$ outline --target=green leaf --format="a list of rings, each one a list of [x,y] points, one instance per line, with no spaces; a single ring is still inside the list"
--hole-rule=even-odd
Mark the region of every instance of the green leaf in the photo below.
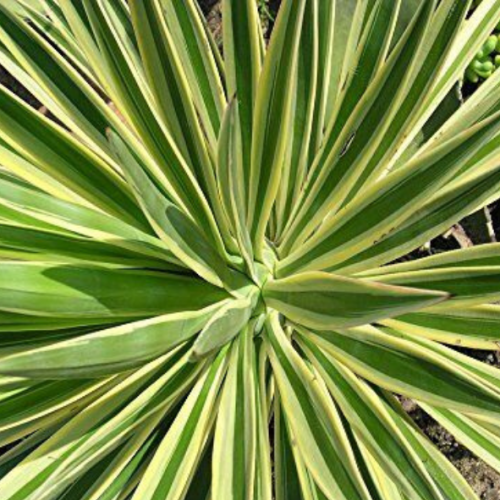
[[[326,101],[325,95],[331,44],[329,44],[333,29],[334,2],[320,3],[310,2],[306,5],[299,47],[297,70],[294,78],[292,114],[290,119],[293,124],[287,149],[287,157],[284,162],[282,175],[280,181],[281,185],[276,202],[276,215],[277,219],[276,238],[279,237],[290,215],[316,151],[316,143],[323,132],[323,118]]]
[[[219,139],[216,172],[220,198],[231,227],[231,232],[235,235],[240,252],[250,273],[254,274],[254,255],[249,232],[246,221],[246,188],[244,171],[242,147],[244,139],[242,132],[238,100],[235,98],[229,103],[223,120]]]
[[[329,500],[340,499],[344,500],[365,499],[369,498],[364,486],[360,480],[353,457],[349,455],[343,442],[343,431],[331,401],[327,399],[317,383],[310,384],[313,376],[303,360],[291,345],[280,325],[277,313],[272,315],[266,322],[267,342],[269,343],[270,357],[280,396],[287,420],[293,433],[296,445],[305,463],[315,480]]]
[[[392,334],[387,334],[372,326],[367,326],[334,333],[316,332],[312,334],[299,327],[299,332],[312,340],[347,367],[370,382],[387,390],[437,406],[452,409],[472,415],[478,415],[488,421],[494,422],[498,421],[498,409],[500,405],[500,395],[483,382],[465,373],[458,364],[449,358],[438,355],[432,349]]]
[[[296,466],[297,458],[294,459],[293,451],[286,423],[278,396],[276,396],[275,400],[274,419],[275,417],[274,430],[275,470],[275,487],[277,500],[302,500],[304,497],[303,491],[307,491],[307,487],[311,483],[301,483],[300,480],[304,475],[299,476],[299,469],[302,473],[305,466],[301,462],[298,467]]]
[[[119,121],[96,91],[97,83],[92,78],[93,88],[81,75],[79,71],[83,72],[83,63],[79,63],[77,68],[73,67],[67,59],[60,54],[61,44],[57,43],[58,51],[38,32],[32,24],[20,19],[14,19],[1,9],[0,14],[1,25],[0,38],[6,49],[2,54],[3,63],[6,64],[15,77],[22,80],[25,87],[79,137],[91,143],[108,163],[112,162],[109,153],[105,133],[106,128]],[[57,28],[51,24],[43,34],[53,34]],[[34,22],[37,26],[36,20],[50,22],[46,16],[38,15]],[[79,58],[83,57],[77,46]],[[90,79],[88,70],[84,76]],[[72,37],[71,42],[76,45]]]
[[[229,297],[226,293],[196,278],[172,274],[139,270],[113,269],[102,266],[80,266],[34,263],[0,262],[0,309],[11,312],[45,317],[95,319],[104,318],[139,318],[202,308]]]
[[[221,401],[217,417],[212,460],[212,494],[214,498],[241,500],[249,498],[257,498],[256,487],[257,429],[257,375],[255,349],[253,341],[253,328],[246,327],[234,342],[230,354],[228,371],[222,392]]]
[[[190,88],[210,144],[215,151],[224,108],[226,104],[225,90],[222,76],[219,70],[219,64],[217,55],[214,51],[212,41],[208,31],[205,27],[197,3],[193,0],[188,0],[181,2],[174,2],[170,0],[160,0],[164,11],[164,17],[174,40],[175,45],[178,49],[182,65],[187,75]]]
[[[486,0],[481,3],[480,7],[476,9],[464,25],[456,39],[437,79],[432,88],[425,96],[419,107],[419,110],[410,130],[400,145],[397,152],[393,157],[387,168],[391,168],[398,160],[399,154],[403,153],[424,125],[433,114],[446,97],[450,91],[463,76],[467,67],[481,48],[488,37],[495,29],[500,15],[500,0]],[[445,4],[441,4],[441,18],[446,17],[448,13]],[[457,2],[457,6],[467,7],[465,2]]]
[[[371,246],[356,252],[343,262],[332,266],[328,270],[343,273],[361,272],[392,261],[420,247],[428,241],[441,234],[464,217],[476,211],[496,199],[496,194],[500,186],[500,172],[496,160],[488,159],[485,164],[479,161],[477,165],[477,171],[472,172],[456,184],[453,182],[435,196],[426,202],[409,217],[406,222]]]
[[[84,55],[68,25],[60,8],[57,3],[57,0],[39,0],[43,8],[39,9],[28,0],[18,0],[18,3],[22,5],[26,11],[24,18],[29,20],[52,44],[56,45],[74,67],[83,73],[96,87],[100,87],[93,73],[86,64]]]
[[[323,94],[326,100],[324,113],[326,120],[325,125],[329,125],[331,118],[335,116],[336,109],[340,103],[342,91],[352,69],[351,64],[359,39],[366,11],[372,2],[365,0],[357,0],[350,2],[340,1],[334,1],[334,11],[331,15],[332,33],[326,36],[331,39],[328,45],[332,46],[325,56],[329,56],[331,60],[325,59],[326,68],[331,67],[326,71]],[[322,22],[328,22],[328,14]]]
[[[241,333],[248,323],[252,314],[255,304],[256,299],[254,294],[254,297],[245,298],[228,301],[208,320],[194,343],[192,350],[192,360],[198,360],[216,352]]]
[[[324,273],[301,273],[289,278],[268,281],[264,288],[264,299],[268,306],[275,308],[291,320],[302,325],[321,330],[328,330],[351,327],[377,321],[435,304],[447,299],[446,294],[424,290],[412,290],[408,288],[387,286],[383,284]]]
[[[306,9],[299,58],[298,83],[300,87],[300,79],[308,79],[315,87],[311,95],[307,96],[311,101],[309,113],[311,114],[310,137],[304,136],[304,147],[308,148],[307,166],[308,171],[316,154],[322,145],[327,126],[332,116],[331,108],[336,98],[336,78],[340,79],[341,63],[343,44],[349,44],[348,37],[349,25],[349,18],[355,3],[359,9],[361,15],[364,7],[363,1],[348,4],[336,0],[331,2],[310,2]],[[299,107],[304,104],[298,102]]]
[[[500,438],[483,427],[464,415],[442,408],[436,408],[422,403],[422,409],[453,435],[455,439],[481,459],[485,461],[488,465],[494,468],[497,472],[500,471]]]
[[[343,412],[346,418],[357,432],[362,443],[366,445],[377,460],[381,467],[404,492],[411,498],[429,499],[433,498],[440,499],[441,496],[413,450],[411,445],[397,429],[387,412],[381,407],[379,397],[370,389],[368,385],[359,380],[355,375],[315,345],[310,339],[304,338],[303,343],[309,356],[323,377],[330,391]]]
[[[439,361],[450,364],[460,371],[464,377],[476,380],[481,386],[490,390],[497,394],[500,394],[500,375],[495,368],[447,346],[434,342],[428,340],[420,336],[417,336],[392,329],[384,329],[385,333],[403,339],[420,347]]]
[[[210,493],[212,476],[211,465],[211,459],[214,446],[210,445],[206,447],[200,463],[192,479],[190,486],[185,496],[185,500],[210,500]]]
[[[43,498],[55,498],[87,471],[99,460],[109,456],[119,445],[129,439],[139,428],[143,432],[151,433],[168,410],[172,408],[190,387],[199,370],[188,362],[185,354],[177,352],[137,371],[84,409],[31,454],[17,467],[4,477],[0,482],[3,491],[7,499],[19,498],[23,499],[33,495]]]
[[[4,477],[9,472],[13,469],[29,454],[38,446],[60,428],[66,422],[67,418],[63,419],[55,420],[52,424],[48,422],[44,429],[36,430],[29,436],[14,445],[7,451],[3,453],[0,459],[0,478]]]
[[[257,9],[257,3],[253,0],[223,0],[222,5],[223,35],[224,56],[227,82],[227,91],[229,98],[237,100],[239,113],[238,118],[240,126],[243,186],[248,186],[250,179],[251,151],[255,103],[262,63],[261,43],[259,29],[259,15]]]
[[[319,231],[303,245],[279,264],[279,276],[290,274],[299,270],[324,270],[348,258],[355,252],[367,248],[389,232],[403,223],[434,194],[459,171],[462,166],[497,134],[500,115],[497,114],[457,137],[390,174],[366,190],[363,197],[358,197],[342,211],[329,218]]]
[[[107,165],[88,149],[82,146],[65,131],[38,113],[8,91],[0,86],[0,122],[2,129],[1,135],[11,148],[22,153],[34,166],[63,184],[75,193],[75,197],[82,205],[99,208],[107,213],[134,224],[134,217],[123,215],[128,213],[136,213],[131,197],[121,178]]]
[[[114,20],[105,3],[100,0],[96,2],[84,0],[84,5],[94,34],[98,43],[97,47],[82,35],[82,44],[88,57],[99,70],[103,66],[106,71],[105,79],[106,89],[111,88],[113,94],[117,96],[117,105],[140,137],[142,144],[138,149],[146,148],[149,153],[148,165],[171,199],[185,209],[187,213],[197,220],[207,236],[222,250],[223,246],[219,232],[209,205],[191,170],[182,157],[171,135],[153,107],[155,101],[150,94],[149,88],[141,74],[142,67],[135,63],[134,59],[120,38],[120,33],[113,25]],[[75,26],[72,30],[81,32],[83,21],[78,13],[73,13],[70,2],[62,8],[68,11],[67,16]],[[143,158],[148,156],[142,153]]]
[[[437,6],[427,33],[419,50],[416,54],[416,64],[410,78],[406,83],[405,96],[394,116],[391,117],[389,126],[377,148],[371,152],[369,160],[365,163],[362,171],[357,171],[360,175],[351,191],[350,196],[362,191],[388,168],[400,146],[401,141],[405,141],[422,109],[422,102],[428,95],[433,87],[433,83],[443,70],[455,42],[459,39],[461,22],[465,19],[469,9],[469,2],[464,2],[460,0],[444,0]],[[437,108],[437,102],[433,105]]]
[[[282,4],[259,81],[256,98],[254,122],[254,131],[252,139],[251,168],[248,211],[250,230],[255,251],[258,258],[262,259],[264,236],[278,190],[283,159],[286,150],[289,124],[291,116],[293,97],[293,78],[297,71],[298,49],[306,1],[302,0],[295,1],[285,0]]]
[[[450,297],[445,307],[460,307],[497,301],[500,297],[500,289],[498,277],[500,273],[500,267],[494,266],[478,266],[474,267],[456,267],[404,272],[377,277],[377,282],[401,286],[418,288],[423,287],[430,290],[439,290],[448,293]],[[437,308],[442,308],[438,304]]]
[[[156,0],[148,3],[137,1],[130,2],[132,20],[134,25],[148,82],[158,103],[158,107],[161,112],[163,121],[167,124],[173,139],[196,174],[199,181],[203,183],[209,180],[211,166],[202,132],[196,113],[195,107],[190,94],[186,76],[162,11],[160,2]]]
[[[407,0],[403,2],[402,1],[398,15],[396,27],[395,29],[393,45],[399,40],[416,14],[421,3],[420,0]]]
[[[467,482],[462,475],[442,453],[422,432],[403,410],[397,400],[391,395],[385,394],[381,391],[377,391],[386,399],[385,406],[386,410],[389,412],[394,423],[412,446],[414,450],[431,476],[439,486],[443,493],[449,498],[455,500],[477,500],[477,496],[471,487]]]
[[[51,414],[65,410],[69,413],[83,400],[88,400],[88,396],[99,389],[103,384],[102,382],[91,382],[83,380],[65,380],[61,381],[52,381],[33,383],[25,389],[2,395],[0,410],[0,435],[10,429],[19,427]]]
[[[14,177],[0,173],[0,204],[2,212],[2,218],[15,225],[26,226],[36,229],[49,230],[67,237],[86,237],[88,241],[102,242],[119,249],[130,250],[148,258],[155,258],[180,265],[180,263],[167,249],[163,243],[146,232],[140,230],[118,219],[95,210],[61,200],[40,191],[27,184],[20,183]]]
[[[159,237],[176,257],[194,270],[202,277],[217,286],[221,286],[228,281],[228,269],[222,257],[203,233],[202,228],[180,208],[170,201],[161,189],[148,174],[146,168],[140,164],[139,160],[121,138],[110,131],[110,141],[123,163],[126,174],[136,193],[138,201],[142,206],[149,221]]]
[[[402,332],[419,336],[442,343],[478,349],[496,350],[500,342],[500,305],[479,305],[466,307],[452,308],[441,311],[420,311],[416,313],[403,315],[391,320],[384,320],[383,324]]]
[[[218,404],[218,394],[227,366],[227,349],[224,349],[198,380],[159,447],[154,457],[146,471],[134,495],[134,499],[149,500],[161,497],[166,500],[181,499],[186,492],[193,474],[201,458],[214,422],[214,412]]]
[[[490,267],[500,265],[500,243],[492,243],[490,244],[483,244],[458,250],[447,251],[423,258],[386,266],[363,273],[363,276],[376,277],[387,275],[417,271],[432,270],[437,270],[446,268],[463,267]]]
[[[132,267],[171,268],[168,264],[123,248],[118,249],[112,245],[82,237],[55,233],[36,229],[19,227],[9,224],[0,224],[0,255],[4,258],[15,255],[26,260],[42,260],[46,261],[53,260],[59,262],[77,262],[86,261],[90,263],[109,263]]]
[[[102,330],[61,342],[55,342],[43,347],[32,349],[27,348],[20,353],[0,359],[0,373],[17,374],[31,378],[58,378],[99,377],[136,368],[166,353],[195,336],[214,315],[224,306],[223,302],[197,311],[190,311],[170,314]],[[115,349],[118,344],[121,349]]]
[[[337,114],[332,121],[334,128],[332,133],[338,136],[371,83],[384,66],[389,52],[389,46],[392,40],[396,20],[402,8],[402,5],[409,1],[379,0],[373,3],[367,22],[361,34],[359,43],[355,54],[351,56],[352,61],[349,61],[351,77],[349,84],[340,93]]]
[[[426,0],[421,7],[410,28],[378,76],[372,83],[338,137],[333,125],[328,128],[323,144],[311,168],[300,197],[297,201],[286,229],[280,250],[283,255],[287,255],[291,249],[299,247],[329,212],[339,209],[338,202],[344,197],[356,177],[354,169],[358,160],[366,160],[371,157],[367,154],[380,141],[383,133],[391,123],[388,118],[399,108],[407,89],[408,80],[417,61],[417,54],[430,21],[435,0]],[[345,12],[342,21],[346,22],[346,28],[350,31],[349,13]],[[342,9],[351,11],[354,7],[351,1]],[[335,64],[336,72],[341,71],[341,65]],[[358,8],[366,7],[366,2],[361,2]]]
[[[189,87],[188,78],[182,67],[180,58],[163,13],[160,0],[147,3],[138,0],[131,2],[131,13],[148,81],[156,98],[163,120],[168,126],[176,145],[180,149],[195,175],[197,180],[211,204],[220,221],[223,222],[223,213],[218,195],[214,169],[210,156],[214,156],[215,151],[208,147]],[[225,228],[221,223],[221,229],[224,233]]]

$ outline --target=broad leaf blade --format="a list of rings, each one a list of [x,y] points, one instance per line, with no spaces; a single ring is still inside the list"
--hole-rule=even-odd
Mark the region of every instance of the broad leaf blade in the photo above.
[[[164,354],[193,337],[198,333],[223,304],[223,302],[197,311],[189,311],[181,313],[175,313],[99,331],[36,349],[26,349],[21,353],[2,358],[0,362],[0,373],[19,374],[32,378],[58,378],[99,377],[136,368]]]
[[[227,298],[227,294],[220,289],[196,278],[166,273],[139,270],[113,269],[102,266],[81,266],[34,263],[0,262],[0,309],[7,311],[36,316],[73,319],[140,318],[201,308]]]
[[[239,334],[241,334],[243,329],[248,325],[253,309],[253,301],[249,298],[243,298],[226,302],[206,323],[203,329],[198,337],[195,341],[192,350],[192,359],[198,360],[217,352]]]
[[[424,290],[416,290],[400,287],[388,287],[378,283],[369,283],[356,279],[324,273],[302,273],[289,278],[267,282],[264,288],[264,299],[269,306],[274,308],[296,323],[321,330],[332,330],[338,328],[348,328],[380,320],[441,302],[447,298],[446,294]]]

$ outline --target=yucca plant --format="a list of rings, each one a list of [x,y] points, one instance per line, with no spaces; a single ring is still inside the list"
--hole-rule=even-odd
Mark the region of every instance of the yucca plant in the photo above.
[[[49,113],[39,113],[3,87],[0,91],[0,441],[0,500],[273,500],[477,500],[465,480],[404,413],[398,395],[412,399],[474,453],[500,472],[500,372],[453,348],[497,349],[500,338],[500,246],[494,243],[410,261],[404,257],[500,196],[500,72],[495,72],[468,101],[452,114],[446,100],[500,18],[500,0],[484,0],[466,21],[470,0],[283,0],[269,45],[263,40],[256,0],[223,0],[223,51],[215,43],[194,0],[44,0],[39,6],[27,0],[0,2],[0,64],[27,88]]]

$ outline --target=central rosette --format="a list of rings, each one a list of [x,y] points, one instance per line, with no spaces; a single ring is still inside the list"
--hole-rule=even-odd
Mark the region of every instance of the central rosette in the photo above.
[[[378,277],[377,281],[369,277],[362,278],[348,277],[325,272],[306,272],[279,279],[273,276],[274,261],[270,259],[266,264],[254,263],[248,275],[235,270],[226,275],[226,288],[229,297],[210,309],[210,317],[194,343],[192,354],[193,359],[201,359],[217,351],[246,329],[250,328],[253,332],[260,331],[260,326],[272,310],[279,312],[284,322],[318,331],[343,330],[384,320],[430,306],[448,298],[446,293],[403,286],[398,283],[382,283],[383,277]]]

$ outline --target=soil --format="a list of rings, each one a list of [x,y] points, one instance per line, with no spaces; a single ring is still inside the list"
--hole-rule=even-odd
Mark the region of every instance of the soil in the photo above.
[[[490,467],[483,461],[479,459],[465,447],[458,443],[453,436],[428,415],[424,412],[413,402],[409,400],[403,400],[403,406],[408,413],[416,423],[429,438],[440,450],[455,466],[472,487],[481,500],[500,500],[500,474]]]
[[[455,438],[433,419],[421,409],[417,405],[414,401],[406,398],[401,398],[402,407],[429,438],[455,466],[472,487],[481,500],[500,500],[500,474],[466,448],[457,442]],[[462,349],[460,351],[489,365],[500,368],[500,352],[493,352],[480,350]]]
[[[500,500],[500,474],[462,445],[447,431],[425,412],[413,401],[407,398],[400,398],[403,408],[426,435],[455,466],[477,494],[481,500]],[[460,348],[461,352],[492,366],[500,368],[500,351],[495,352]]]
[[[466,448],[457,442],[452,435],[426,414],[412,400],[401,398],[403,407],[421,429],[438,447],[442,452],[457,468],[473,488],[481,500],[500,500],[500,474],[487,465],[475,456]],[[462,232],[462,226],[458,225],[459,229],[457,233],[437,238],[425,249],[418,250],[407,256],[404,260],[419,258],[433,253],[446,251],[460,247],[464,240],[459,237]],[[218,0],[198,0],[218,43],[222,41],[221,17],[220,4]],[[0,83],[6,86],[35,108],[44,111],[42,105],[20,84],[4,69],[0,65]],[[267,36],[271,32],[281,0],[259,0],[265,33]],[[468,349],[467,354],[486,363],[500,368],[500,352],[473,351]],[[493,227],[495,234],[495,240],[500,241],[500,202],[489,207]]]
[[[26,102],[34,107],[38,109],[42,107],[42,104],[38,101],[13,77],[0,65],[0,83],[9,89],[14,92]]]

